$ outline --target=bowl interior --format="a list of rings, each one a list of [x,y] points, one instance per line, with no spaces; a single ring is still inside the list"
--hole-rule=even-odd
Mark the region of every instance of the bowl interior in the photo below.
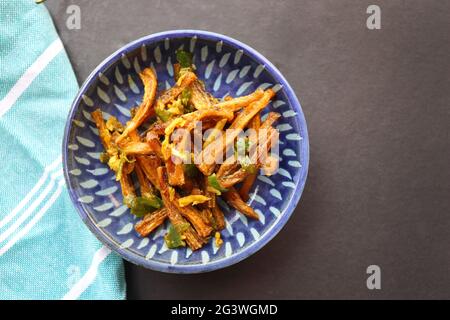
[[[64,151],[65,155],[65,170],[71,196],[83,219],[100,240],[132,262],[157,270],[169,272],[201,272],[223,267],[241,260],[269,241],[279,230],[292,212],[300,196],[305,181],[308,161],[308,145],[306,127],[301,109],[289,86],[270,63],[246,46],[226,39],[196,34],[168,34],[164,36],[150,37],[135,42],[109,58],[93,72],[81,89],[79,97],[75,100],[66,130]],[[167,223],[147,238],[141,238],[133,229],[137,220],[123,204],[120,188],[112,172],[98,160],[103,149],[90,114],[95,108],[101,108],[107,118],[112,114],[124,123],[130,119],[130,109],[140,104],[144,90],[137,73],[147,66],[156,69],[160,91],[173,85],[173,64],[175,60],[175,51],[180,48],[191,51],[194,55],[194,60],[199,78],[204,81],[207,89],[217,97],[246,95],[259,87],[265,89],[271,87],[278,93],[264,113],[275,111],[283,114],[276,126],[280,132],[280,167],[277,173],[271,177],[259,176],[252,191],[250,202],[260,217],[260,221],[251,221],[223,202],[219,202],[226,216],[226,229],[222,232],[223,244],[219,249],[212,240],[203,248],[195,252],[187,248],[172,250],[166,247],[163,238],[167,228]]]

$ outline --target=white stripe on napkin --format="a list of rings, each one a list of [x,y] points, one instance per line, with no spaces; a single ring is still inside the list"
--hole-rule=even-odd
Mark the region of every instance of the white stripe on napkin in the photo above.
[[[94,255],[90,266],[86,273],[83,276],[71,289],[61,300],[74,300],[78,298],[92,283],[95,279],[98,272],[98,268],[100,264],[111,252],[111,250],[105,246],[102,246]]]
[[[52,174],[50,178],[50,182],[47,186],[42,192],[25,211],[8,229],[0,234],[0,243],[4,241],[19,228],[21,224],[23,224],[26,219],[35,211],[37,207],[47,199],[47,195],[51,192],[54,187],[58,177],[62,176],[63,172],[61,168],[60,170]]]
[[[62,191],[63,187],[65,184],[65,180],[60,180],[58,184],[58,188],[57,189],[50,198],[45,204],[31,220],[18,232],[16,234],[11,240],[6,243],[7,244],[0,249],[0,257],[4,254],[18,241],[27,233],[28,233],[33,226],[37,223],[58,198]]]
[[[2,117],[14,104],[17,100],[30,85],[33,81],[45,68],[57,55],[63,49],[63,45],[60,39],[58,38],[47,47],[47,48],[24,73],[6,95],[0,102],[0,117]]]
[[[0,221],[0,229],[8,223],[13,218],[18,214],[31,199],[41,188],[47,179],[50,172],[56,168],[61,162],[61,157],[59,157],[44,169],[44,173],[29,193],[21,200],[17,206]]]

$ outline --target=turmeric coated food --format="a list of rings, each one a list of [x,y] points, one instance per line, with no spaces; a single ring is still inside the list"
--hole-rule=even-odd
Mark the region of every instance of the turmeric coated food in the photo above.
[[[169,248],[187,246],[196,251],[211,240],[219,247],[222,243],[220,231],[226,227],[224,215],[216,198],[220,197],[230,206],[250,218],[259,219],[258,213],[245,202],[249,199],[249,193],[260,170],[267,175],[273,174],[278,167],[278,158],[269,154],[277,143],[278,132],[273,125],[281,115],[270,111],[265,119],[261,120],[261,112],[275,95],[275,91],[258,89],[249,95],[219,99],[206,91],[204,83],[197,77],[190,53],[180,50],[175,54],[178,62],[174,66],[174,86],[159,93],[156,72],[150,68],[144,69],[139,75],[144,87],[143,101],[132,113],[132,119],[125,124],[120,123],[113,115],[105,120],[100,108],[91,113],[97,127],[104,150],[99,159],[115,172],[116,179],[120,184],[124,202],[133,214],[142,219],[134,225],[136,231],[144,238],[169,219],[170,225],[164,240]]]

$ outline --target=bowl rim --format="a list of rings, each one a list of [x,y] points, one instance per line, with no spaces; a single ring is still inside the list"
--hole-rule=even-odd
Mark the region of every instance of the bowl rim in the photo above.
[[[169,273],[202,273],[224,268],[237,263],[257,252],[278,234],[290,218],[302,195],[309,170],[309,139],[306,121],[299,101],[294,91],[282,74],[267,58],[251,47],[233,38],[214,32],[190,29],[180,29],[160,32],[144,36],[123,46],[105,59],[92,71],[81,86],[71,106],[66,122],[62,146],[63,169],[69,195],[79,215],[85,224],[99,241],[131,263],[154,270]],[[302,136],[304,146],[301,153],[303,170],[296,180],[293,195],[279,219],[257,240],[237,253],[215,261],[211,261],[205,264],[186,265],[172,265],[143,257],[126,248],[122,248],[101,230],[83,208],[82,204],[78,200],[72,187],[68,169],[68,139],[75,114],[82,99],[82,96],[98,77],[99,73],[110,67],[114,63],[123,55],[139,48],[144,44],[161,41],[166,39],[187,38],[195,37],[213,41],[221,41],[237,50],[241,50],[265,68],[283,88],[292,107],[296,113],[296,119],[303,128]]]

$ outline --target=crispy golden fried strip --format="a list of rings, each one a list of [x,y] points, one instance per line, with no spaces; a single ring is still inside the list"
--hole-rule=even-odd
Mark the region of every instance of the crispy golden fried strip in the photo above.
[[[227,188],[227,189],[244,180],[249,174],[248,172],[241,168],[226,176],[220,177],[218,180],[220,184],[223,188]]]
[[[178,202],[178,196],[175,196],[174,203],[175,206],[180,213],[185,218],[189,221],[200,236],[205,237],[209,236],[213,230],[205,216],[198,210],[191,206],[181,207]]]
[[[183,226],[187,223],[180,213],[174,202],[171,201],[166,180],[166,173],[164,167],[158,167],[156,171],[158,182],[157,182],[160,187],[161,196],[165,206],[168,210],[168,215],[170,220],[174,227],[179,226]],[[202,247],[205,242],[206,244],[206,239],[202,237],[190,226],[187,228],[178,228],[184,230],[183,235],[182,235],[185,239],[189,246],[192,250],[196,250]]]
[[[219,121],[218,121],[215,126],[211,132],[208,136],[203,144],[203,148],[204,148],[213,142],[218,136],[222,131],[227,121],[227,119],[223,119]]]
[[[150,181],[148,180],[139,163],[136,160],[135,169],[136,175],[138,179],[139,184],[141,193],[142,196],[154,194],[154,188]]]
[[[191,135],[186,132],[182,132],[182,135],[179,131],[179,134],[173,135],[174,141],[171,148],[167,151],[170,156],[166,158],[166,165],[168,173],[169,179],[169,184],[173,186],[181,186],[185,184],[184,164],[186,161],[190,161],[190,144],[187,143],[191,141]]]
[[[251,159],[252,163],[255,163],[260,166],[265,162],[264,160],[273,143],[274,145],[278,140],[279,136],[279,132],[272,127],[266,129],[264,128],[264,132],[260,132],[258,136],[258,144],[257,151],[251,155]]]
[[[201,213],[201,212],[191,206],[181,207],[178,202],[179,196],[175,193],[172,200],[169,192],[165,177],[164,179],[159,178],[161,196],[165,198],[167,202],[170,202],[179,213],[191,223],[194,228],[201,237],[205,237],[209,236],[213,229],[208,224],[207,220]],[[163,170],[161,174],[166,173],[166,169],[164,167],[160,167],[164,169],[158,168],[158,172],[159,171]]]
[[[225,222],[224,215],[222,211],[218,205],[217,204],[212,208],[211,209],[212,213],[215,223],[215,227],[217,231],[219,231],[225,228]]]
[[[179,163],[175,164],[170,157],[165,163],[167,168],[169,184],[173,186],[181,186],[185,184],[184,168],[182,163]]]
[[[158,210],[148,214],[144,216],[144,218],[135,225],[135,229],[142,237],[146,237],[147,236],[154,230],[162,224],[168,216],[168,211],[166,208],[162,208]]]
[[[176,82],[178,79],[179,73],[181,69],[181,65],[179,63],[175,63],[174,65],[173,63],[174,73],[174,78]]]
[[[152,108],[155,99],[157,87],[157,80],[156,75],[151,68],[145,68],[139,75],[144,85],[144,95],[143,100],[136,113],[132,120],[126,126],[123,133],[118,137],[117,142],[121,141],[128,136],[129,132],[136,130],[147,118],[154,114],[155,111],[153,107]]]
[[[256,169],[259,169],[263,164],[263,158],[270,149],[272,143],[277,141],[279,133],[271,126],[281,115],[271,111],[264,122],[260,125],[260,129],[257,131],[265,130],[264,134],[258,134],[258,146],[256,152],[251,153],[251,163],[255,164]],[[217,173],[220,182],[223,187],[227,188],[236,184],[242,181],[251,175],[242,168],[229,175],[229,173],[237,167],[237,159],[233,155],[222,164]]]
[[[168,211],[168,216],[171,222],[175,228],[179,229],[184,230],[182,236],[186,241],[189,247],[194,251],[201,248],[207,241],[207,240],[199,235],[190,224],[187,228],[183,227],[190,223],[188,223],[177,210],[171,201],[163,196],[162,197],[164,204]]]
[[[108,152],[108,150],[112,145],[112,138],[111,134],[108,129],[107,130],[106,124],[103,118],[102,111],[99,109],[97,109],[91,113],[92,118],[94,121],[99,131],[99,135],[101,142],[104,147],[105,151]]]
[[[137,142],[134,141],[126,143],[122,148],[121,151],[124,153],[128,155],[147,155],[151,153],[154,153],[155,151],[149,143],[143,142]]]
[[[203,109],[210,108],[215,104],[217,103],[217,99],[213,97],[210,93],[205,90],[204,84],[197,80],[192,83],[191,88],[191,97],[190,101],[193,106],[197,109]]]
[[[123,197],[123,202],[128,206],[130,206],[132,201],[136,196],[135,188],[129,175],[123,172],[121,176],[120,181],[121,189]]]
[[[268,150],[270,150],[272,142],[275,142],[278,138],[279,132],[275,129],[270,126],[267,130],[267,136],[258,146],[258,151],[254,153],[251,157],[251,162],[255,165],[256,169],[259,169],[265,162],[265,158]],[[249,174],[247,171],[242,168],[240,168],[233,173],[219,178],[219,182],[224,188],[228,188],[244,180]]]
[[[209,223],[215,231],[215,221],[213,217],[212,212],[210,209],[211,208],[205,208],[201,210],[201,213]]]
[[[158,136],[151,131],[149,132],[148,132],[146,136],[146,140],[151,149],[154,153],[160,157],[162,157],[161,148],[161,143]]]
[[[244,201],[247,201],[249,198],[249,193],[257,177],[257,174],[249,174],[244,180],[240,189],[239,188],[239,193],[241,197]]]
[[[199,110],[189,113],[185,114],[169,123],[166,128],[168,127],[171,128],[171,131],[176,128],[184,128],[190,131],[194,129],[195,123],[197,121],[205,121],[209,119],[224,119],[231,122],[234,118],[234,114],[232,111],[213,107],[211,108],[203,109]],[[181,119],[185,121],[177,120]],[[176,126],[172,125],[176,123]]]
[[[248,125],[248,127],[257,131],[260,127],[261,125],[261,121],[260,112],[258,112],[251,120]]]
[[[216,205],[216,194],[208,189],[209,184],[208,181],[208,177],[204,176],[203,175],[203,180],[201,185],[202,187],[202,193],[211,199],[207,202],[208,207],[210,208],[214,208]]]
[[[263,95],[261,99],[252,103],[247,107],[243,109],[241,113],[235,118],[229,129],[232,129],[231,133],[227,134],[221,139],[216,140],[200,152],[200,159],[202,159],[202,163],[197,166],[204,175],[210,175],[214,169],[214,166],[217,161],[217,157],[223,155],[228,148],[233,144],[235,139],[238,135],[252,118],[269,103],[270,99],[275,95],[274,90],[268,89]]]
[[[275,112],[269,112],[269,113],[267,116],[267,117],[264,122],[260,125],[260,129],[267,129],[273,125],[275,121],[277,121],[280,117],[281,116],[279,113]]]
[[[235,155],[232,155],[224,161],[224,163],[220,165],[219,169],[218,169],[216,174],[218,178],[220,178],[227,175],[228,174],[238,168],[239,164]]]
[[[180,132],[174,130],[177,128],[186,130],[179,135],[184,137],[184,141],[187,141],[186,135],[190,137],[190,133],[195,127],[197,123],[201,121],[202,129],[206,130],[210,128],[221,124],[225,125],[226,121],[234,118],[234,114],[232,112],[221,110],[216,109],[218,108],[210,108],[195,111],[174,119],[166,125],[165,130],[165,141],[170,141],[170,138],[173,132],[180,133]],[[164,147],[167,146],[163,143],[162,145],[163,147],[161,151],[164,159],[168,159],[171,154],[171,149]],[[220,121],[220,124],[209,121],[213,118],[225,118]],[[183,152],[183,148],[181,148],[181,152]]]
[[[249,198],[249,193],[256,179],[257,175],[256,172],[255,174],[251,174],[245,178],[239,191],[241,198],[246,202]],[[248,127],[251,129],[258,131],[261,125],[261,122],[260,113],[257,113],[252,119],[249,123]]]
[[[249,104],[254,102],[262,98],[264,93],[263,89],[258,89],[249,95],[236,98],[226,99],[223,101],[215,104],[214,107],[216,107],[230,110],[234,112],[238,111],[239,110],[244,107],[248,106]]]
[[[234,187],[230,187],[228,191],[224,193],[224,197],[229,205],[230,205],[237,210],[249,217],[253,219],[259,220],[259,217],[252,207],[251,207],[244,202],[237,191]]]
[[[197,78],[197,76],[192,72],[188,71],[177,81],[176,85],[169,89],[164,92],[157,100],[157,106],[163,107],[167,104],[174,101],[182,92],[182,91],[193,83]]]
[[[147,133],[151,133],[150,132],[156,135],[157,136],[162,136],[165,134],[165,130],[167,126],[167,123],[162,121],[158,119],[158,120],[151,125],[148,130]]]
[[[150,155],[148,156],[137,156],[136,158],[137,162],[147,178],[153,185],[155,187],[160,190],[159,182],[156,170],[161,164],[161,160],[158,156],[154,155]]]

